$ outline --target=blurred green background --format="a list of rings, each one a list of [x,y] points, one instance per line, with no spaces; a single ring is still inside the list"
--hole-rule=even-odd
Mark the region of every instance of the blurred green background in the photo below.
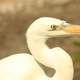
[[[30,53],[26,43],[25,33],[30,24],[36,19],[40,17],[46,16],[50,17],[59,18],[65,20],[70,23],[75,24],[80,24],[80,0],[0,0],[0,59],[1,59],[12,54],[21,53],[25,52]],[[74,76],[74,80],[80,80],[80,36],[79,36],[73,35],[75,36],[63,37],[53,38],[48,40],[47,43],[47,45],[51,48],[58,46],[62,47],[65,50],[70,54],[73,60],[74,66],[74,71],[75,69]],[[46,69],[48,72],[50,74],[49,70],[47,69]]]

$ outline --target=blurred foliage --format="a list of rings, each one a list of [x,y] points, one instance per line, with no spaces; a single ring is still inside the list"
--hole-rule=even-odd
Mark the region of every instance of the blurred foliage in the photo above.
[[[80,63],[80,51],[79,51],[75,53],[73,57],[74,62],[76,63]]]
[[[72,43],[76,46],[80,47],[80,41],[73,41]]]

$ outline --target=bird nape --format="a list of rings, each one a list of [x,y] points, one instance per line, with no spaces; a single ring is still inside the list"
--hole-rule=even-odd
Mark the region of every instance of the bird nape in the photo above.
[[[73,64],[72,60],[69,54],[65,51],[59,47],[56,47],[52,49],[49,49],[47,45],[46,46],[46,41],[48,38],[55,37],[71,35],[76,34],[76,35],[80,35],[80,26],[78,25],[74,25],[70,24],[65,21],[59,19],[48,17],[44,17],[40,18],[36,20],[32,23],[27,31],[26,35],[28,47],[30,50],[32,55],[30,55],[26,53],[20,53],[19,55],[19,53],[5,58],[0,61],[0,79],[3,80],[71,80],[73,79],[73,75],[74,71]],[[55,69],[56,72],[55,72],[54,76],[50,77],[49,78],[38,64],[36,61],[36,60],[42,64],[48,67]]]

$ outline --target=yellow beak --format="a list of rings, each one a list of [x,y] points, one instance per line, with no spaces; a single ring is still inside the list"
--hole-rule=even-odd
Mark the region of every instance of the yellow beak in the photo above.
[[[80,25],[70,25],[64,29],[66,32],[75,33],[80,33]]]

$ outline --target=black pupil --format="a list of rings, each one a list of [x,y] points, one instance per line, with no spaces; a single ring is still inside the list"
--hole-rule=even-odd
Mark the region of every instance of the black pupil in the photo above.
[[[56,30],[56,26],[55,25],[51,25],[51,29],[54,30]]]

